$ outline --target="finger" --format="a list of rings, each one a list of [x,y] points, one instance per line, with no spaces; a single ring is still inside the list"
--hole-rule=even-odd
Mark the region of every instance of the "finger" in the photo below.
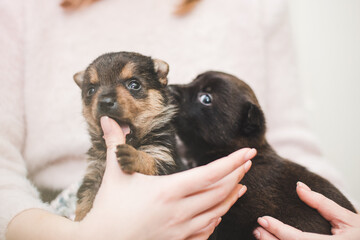
[[[217,226],[218,226],[221,221],[221,218],[216,219],[218,220],[213,220],[209,225],[197,232],[193,234],[187,238],[185,239],[188,240],[193,240],[208,239],[210,236],[214,231],[216,227]]]
[[[283,224],[282,222],[274,218],[267,216],[259,218],[258,218],[257,222],[258,222],[260,226],[261,226],[270,233],[279,238],[280,239],[289,239],[292,237],[294,238],[302,233],[301,231],[288,225]]]
[[[105,142],[108,149],[111,149],[116,148],[117,145],[126,143],[125,142],[125,137],[123,132],[121,128],[116,122],[116,121],[106,116],[102,116],[100,120],[102,129],[103,129]]]
[[[121,171],[116,158],[116,146],[120,144],[125,143],[125,137],[120,126],[112,119],[106,116],[105,116],[100,119],[102,130],[103,128],[105,142],[107,147],[107,154],[106,167],[103,179],[105,182],[109,175],[117,174]]]
[[[296,190],[299,197],[304,202],[311,207],[315,209],[327,220],[331,222],[338,221],[345,223],[351,226],[353,222],[356,222],[356,214],[338,205],[338,204],[319,193],[312,191],[308,186],[301,182],[298,182]]]
[[[238,200],[239,196],[239,192],[242,187],[242,185],[240,185],[235,188],[225,200],[221,202],[217,205],[210,209],[196,216],[190,221],[189,221],[185,224],[184,225],[185,229],[189,229],[189,233],[195,232],[205,227],[209,224],[210,224],[213,219],[217,219],[225,214],[236,201]]]
[[[253,233],[256,239],[261,240],[277,240],[279,239],[267,231],[263,228],[261,227],[259,227],[255,229],[254,233]]]
[[[171,181],[177,184],[177,186],[172,186],[179,190],[177,193],[178,197],[187,196],[202,190],[220,180],[238,168],[243,164],[256,155],[256,150],[254,149],[244,148],[218,160],[212,162],[204,166],[199,167],[188,170],[184,172],[173,174],[168,177],[171,177]],[[245,171],[248,171],[251,165],[250,162],[244,165]]]
[[[328,239],[328,236],[324,235],[303,232],[293,227],[283,223],[280,221],[272,217],[268,216],[263,216],[265,217],[258,218],[258,222],[261,227],[262,227],[267,231],[272,234],[276,237],[281,240],[299,239],[306,240],[317,240]]]
[[[334,228],[332,228],[331,231],[332,234],[335,235],[339,235],[343,233],[344,231],[344,229]]]
[[[334,239],[341,240],[345,240],[343,239],[350,240],[359,240],[360,232],[360,228],[350,228],[345,231],[341,233],[343,234],[336,236],[334,236]]]
[[[235,187],[238,187],[238,184],[245,174],[244,166],[239,167],[239,168],[228,175],[221,180],[205,189],[204,190],[191,195],[185,198],[181,202],[183,209],[189,209],[185,212],[190,215],[188,217],[190,218],[202,212],[215,206],[227,198],[232,191],[233,191]],[[242,185],[241,191],[241,195],[245,193],[246,187]]]

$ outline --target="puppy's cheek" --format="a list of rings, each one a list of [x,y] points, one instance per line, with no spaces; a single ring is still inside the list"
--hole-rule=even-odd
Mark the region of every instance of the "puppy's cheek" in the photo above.
[[[88,123],[93,133],[94,131],[98,134],[101,134],[102,132],[100,125],[99,118],[97,110],[97,105],[98,103],[97,98],[98,94],[96,93],[92,98],[88,100],[88,102],[83,101],[83,113],[84,117]]]
[[[125,119],[129,119],[132,121],[138,114],[140,110],[139,109],[136,103],[136,101],[131,95],[128,90],[124,89],[124,87],[117,87],[116,91],[117,97],[117,101],[118,105],[121,109],[121,118]]]

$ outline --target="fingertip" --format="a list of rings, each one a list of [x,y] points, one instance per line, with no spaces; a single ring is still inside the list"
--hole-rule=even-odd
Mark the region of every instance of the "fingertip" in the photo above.
[[[241,160],[243,163],[253,158],[257,153],[256,149],[254,148],[242,148],[228,155],[227,157],[229,157],[237,159],[241,159]]]
[[[244,165],[244,169],[246,174],[250,169],[252,165],[252,161],[250,160],[248,160]]]
[[[223,218],[219,217],[216,222],[215,227],[217,227],[220,223],[222,220],[222,219]]]
[[[238,198],[242,197],[245,193],[247,191],[247,187],[244,185],[242,185],[238,193]]]
[[[227,156],[231,157],[236,156],[237,158],[238,154],[240,156],[244,156],[252,149],[248,148],[242,148],[234,152],[233,152]]]
[[[260,230],[259,232],[259,228],[256,228],[253,233],[253,235],[254,235],[256,239],[260,239],[261,235]]]
[[[297,194],[301,200],[305,202],[307,204],[312,206],[310,207],[314,207],[312,202],[315,196],[316,196],[315,192],[314,192],[305,184],[301,182],[297,182],[297,185],[296,190]]]
[[[245,159],[248,160],[252,159],[257,154],[257,150],[254,148],[250,149],[245,155]]]
[[[298,181],[297,184],[297,189],[307,191],[311,191],[311,190],[307,185],[302,182]]]
[[[257,221],[259,224],[261,226],[265,228],[267,228],[269,225],[268,220],[267,222],[266,216],[264,217],[259,217],[257,220]]]
[[[276,240],[280,239],[276,237],[265,229],[261,227],[257,227],[253,232],[254,237],[259,240],[261,239],[266,240]],[[282,239],[284,238],[281,238],[281,240]]]

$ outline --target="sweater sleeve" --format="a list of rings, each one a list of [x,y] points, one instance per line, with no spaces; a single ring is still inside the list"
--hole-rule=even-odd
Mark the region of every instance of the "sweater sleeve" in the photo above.
[[[27,171],[26,164],[23,158],[22,151],[24,145],[25,127],[24,104],[23,94],[24,78],[24,61],[23,57],[24,47],[24,9],[22,5],[22,1],[5,0],[0,2],[0,50],[1,54],[0,65],[0,76],[1,80],[0,95],[0,191],[0,240],[5,239],[5,232],[8,224],[15,215],[26,209],[33,208],[48,208],[45,204],[41,202],[38,196],[38,192],[27,178]]]
[[[264,45],[266,69],[266,98],[262,99],[267,119],[268,133],[267,138],[280,155],[306,167],[310,170],[324,177],[339,187],[343,187],[343,180],[340,175],[323,157],[316,138],[312,133],[307,122],[306,116],[307,112],[303,104],[302,87],[301,83],[297,78],[294,49],[292,45],[292,36],[286,1],[280,0],[275,1],[262,1],[261,23],[264,29]]]

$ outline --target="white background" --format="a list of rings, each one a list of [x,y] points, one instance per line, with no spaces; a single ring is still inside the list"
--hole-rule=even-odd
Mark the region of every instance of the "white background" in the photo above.
[[[360,80],[360,0],[289,0],[290,15],[297,57],[298,71],[298,77],[303,83],[303,90],[310,126],[317,136],[325,156],[340,172],[348,185],[348,193],[360,204]]]

